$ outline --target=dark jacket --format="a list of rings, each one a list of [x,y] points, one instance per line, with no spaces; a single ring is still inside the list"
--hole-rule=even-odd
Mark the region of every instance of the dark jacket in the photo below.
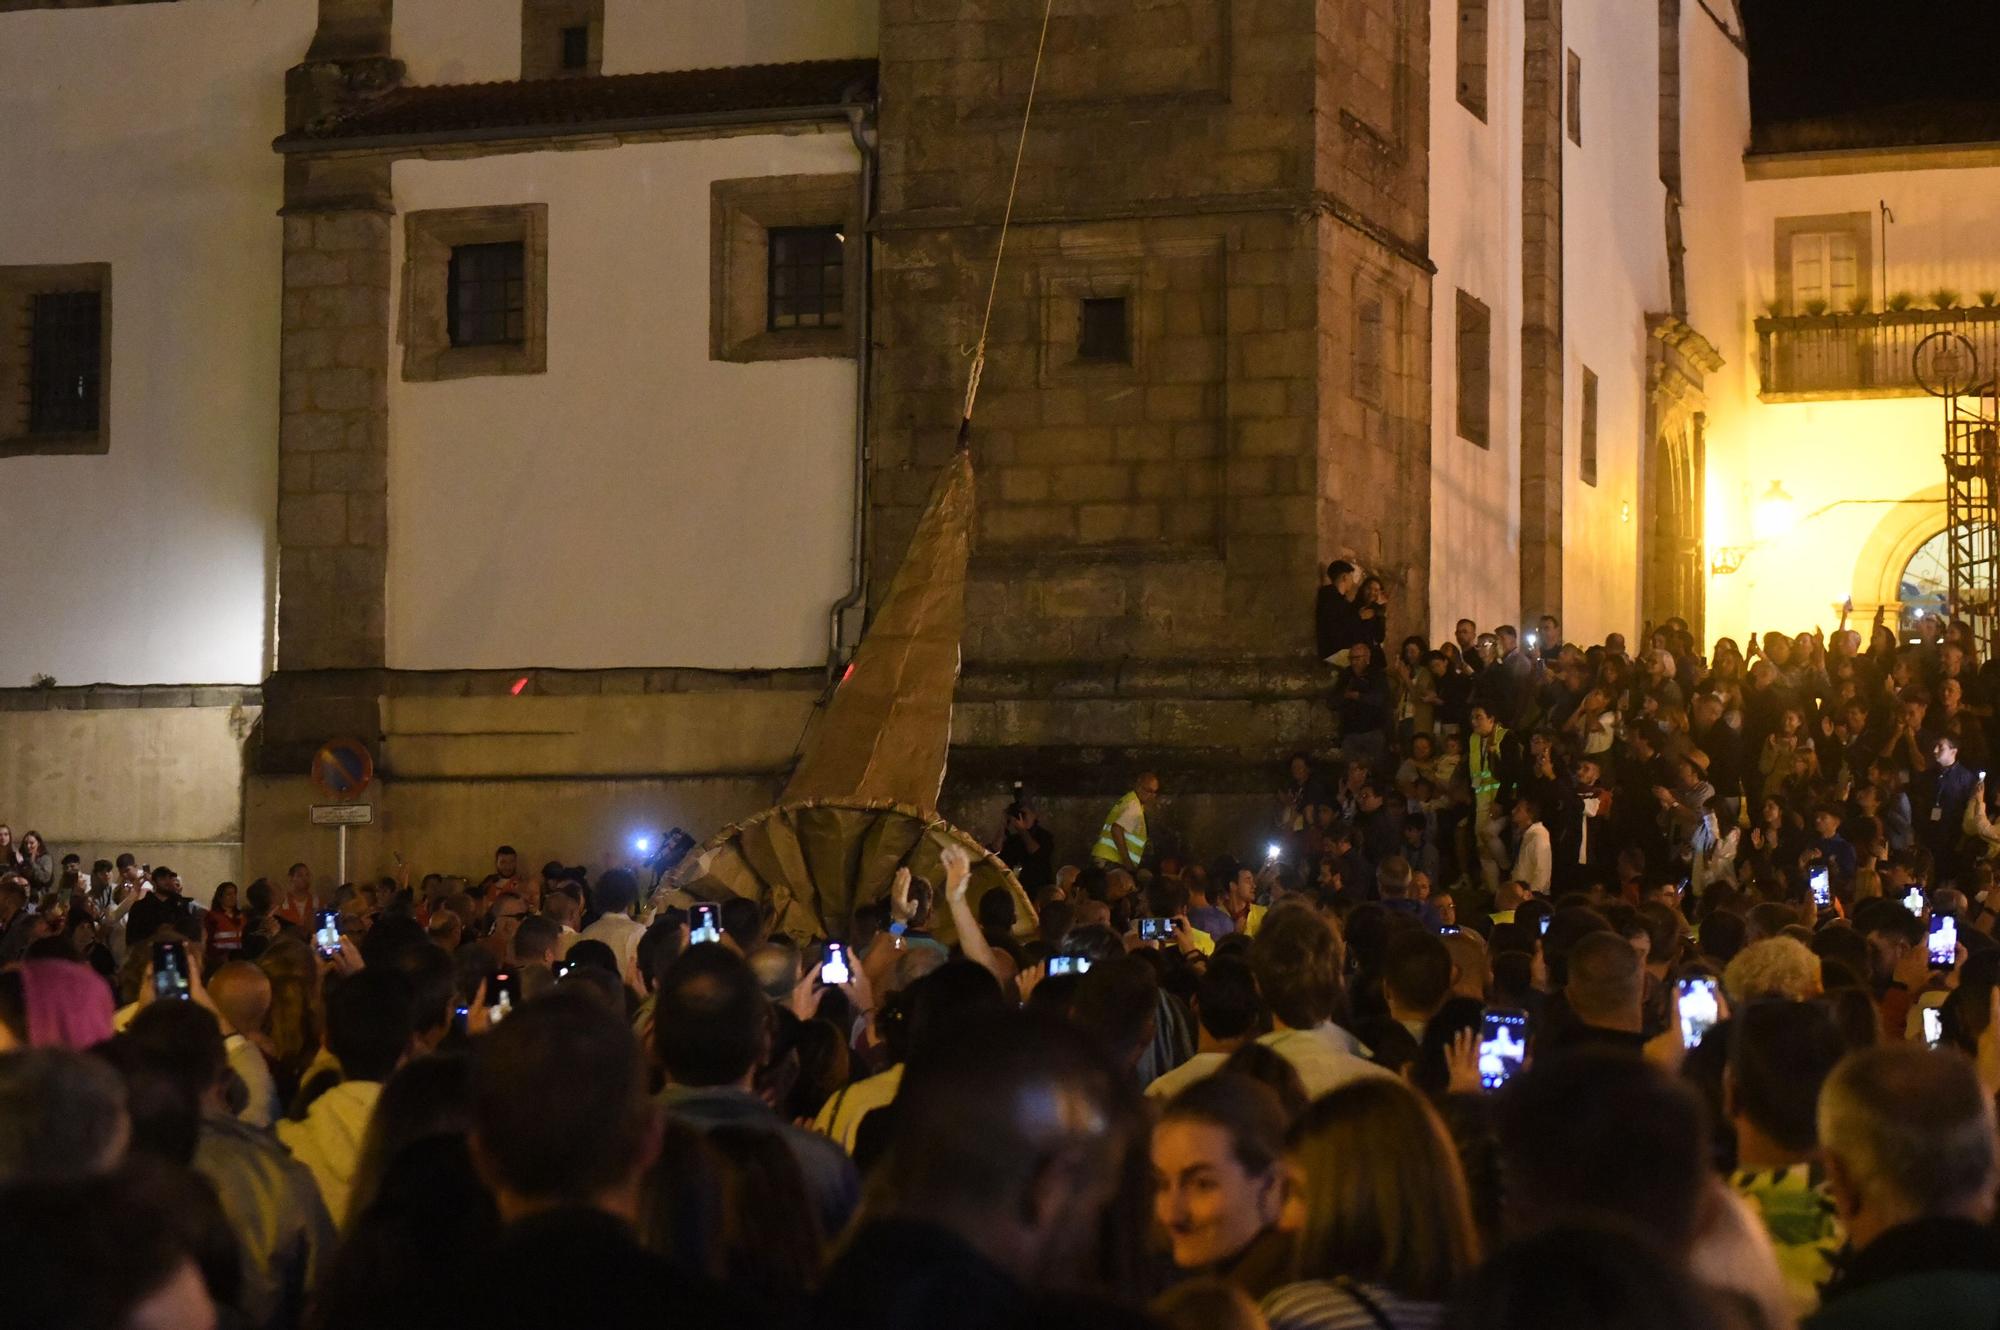
[[[531,1215],[506,1226],[484,1266],[485,1277],[472,1276],[482,1294],[480,1318],[463,1321],[486,1330],[547,1330],[554,1326],[588,1326],[598,1330],[617,1330],[622,1327],[751,1330],[762,1319],[736,1299],[726,1299],[710,1282],[640,1245],[624,1221],[599,1209],[568,1205]]]
[[[1319,587],[1315,606],[1316,650],[1322,660],[1367,639],[1366,626],[1360,618],[1355,604],[1331,585]]]
[[[854,1165],[840,1146],[830,1139],[782,1120],[755,1094],[731,1087],[686,1087],[669,1084],[659,1096],[667,1112],[702,1130],[717,1126],[742,1125],[776,1131],[798,1163],[805,1189],[812,1199],[824,1234],[833,1235],[843,1231],[859,1202],[859,1180]]]
[[[1922,1219],[1890,1229],[1860,1251],[1840,1257],[1819,1311],[1803,1323],[1807,1330],[1991,1330],[2000,1320],[2000,1238],[1990,1226],[1953,1218]]]
[[[943,1228],[910,1220],[882,1219],[862,1224],[826,1273],[810,1323],[820,1330],[929,1330],[946,1325],[958,1330],[1004,1330],[1024,1322],[1027,1310],[1025,1294],[1014,1279],[955,1234]]]

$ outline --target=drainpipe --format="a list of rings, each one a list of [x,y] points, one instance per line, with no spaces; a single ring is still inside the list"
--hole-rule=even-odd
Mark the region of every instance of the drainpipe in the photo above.
[[[837,680],[845,650],[843,624],[846,613],[866,603],[869,580],[868,540],[870,503],[869,391],[872,355],[872,240],[870,229],[875,212],[874,188],[879,153],[872,123],[874,103],[850,102],[845,107],[853,141],[861,161],[858,188],[859,233],[855,249],[859,288],[858,331],[855,374],[856,390],[854,429],[854,506],[851,541],[851,577],[848,591],[829,611],[827,673],[829,685]]]

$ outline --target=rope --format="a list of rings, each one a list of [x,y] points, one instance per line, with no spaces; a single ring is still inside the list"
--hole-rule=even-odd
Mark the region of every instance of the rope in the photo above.
[[[1054,0],[1046,0],[1016,152],[979,334],[972,356],[958,438],[959,448],[968,447],[971,419],[984,368],[988,334],[1012,212],[1016,199],[1020,174]]]

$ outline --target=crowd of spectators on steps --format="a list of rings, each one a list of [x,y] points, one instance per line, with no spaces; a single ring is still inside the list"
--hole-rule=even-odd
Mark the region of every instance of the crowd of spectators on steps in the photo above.
[[[327,883],[308,867],[190,895],[174,870],[125,856],[88,863],[0,827],[0,1249],[11,1253],[6,1323],[47,1327],[803,1326],[876,1330],[1057,1326],[1406,1330],[1975,1328],[2000,1324],[1995,1096],[2000,1090],[1999,834],[1985,782],[2000,682],[1960,624],[1763,636],[1698,645],[1683,622],[1580,647],[1553,620],[1388,643],[1382,584],[1333,564],[1316,618],[1341,739],[1274,770],[1269,811],[1215,846],[1174,835],[1172,773],[1138,772],[1089,837],[1067,845],[1019,798],[991,839],[1024,890],[971,892],[971,855],[948,851],[935,881],[904,874],[815,939],[785,935],[757,900],[696,901],[628,865],[529,867],[503,846],[487,872]]]

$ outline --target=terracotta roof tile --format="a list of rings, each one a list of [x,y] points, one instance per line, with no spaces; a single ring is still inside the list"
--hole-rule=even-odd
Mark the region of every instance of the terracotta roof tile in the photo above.
[[[402,86],[360,103],[344,115],[283,136],[276,146],[287,149],[385,139],[503,137],[517,130],[522,137],[640,125],[679,118],[794,111],[873,96],[878,65],[874,59],[846,59],[677,71],[456,85]]]

